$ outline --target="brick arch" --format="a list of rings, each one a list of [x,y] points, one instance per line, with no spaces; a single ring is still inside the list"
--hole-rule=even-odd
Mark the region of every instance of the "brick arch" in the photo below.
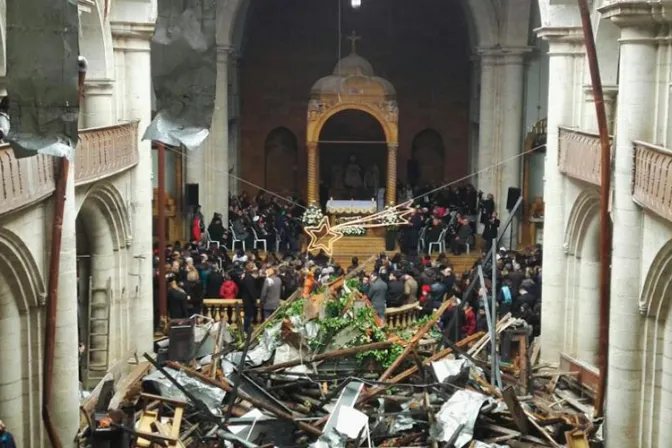
[[[662,423],[668,421],[672,414],[670,410],[672,395],[663,378],[672,375],[672,362],[668,361],[672,358],[672,309],[670,305],[672,301],[672,240],[669,240],[659,251],[649,267],[640,299],[640,313],[645,317],[642,347],[643,351],[641,368],[642,378],[642,392],[641,401],[643,408],[640,413],[640,446],[662,447],[665,439],[670,436],[668,427]],[[667,436],[661,436],[662,431]]]
[[[40,306],[46,294],[45,285],[36,263],[30,251],[18,235],[5,228],[0,228],[0,341],[0,365],[4,365],[0,372],[0,382],[3,386],[0,396],[0,416],[12,431],[17,441],[17,446],[31,446],[40,440],[40,431],[35,429],[41,427],[39,420],[40,410],[40,373],[42,316]]]

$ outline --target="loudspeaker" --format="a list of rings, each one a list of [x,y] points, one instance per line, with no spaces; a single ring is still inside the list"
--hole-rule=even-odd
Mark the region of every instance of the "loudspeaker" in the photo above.
[[[185,188],[185,192],[186,204],[187,206],[191,207],[199,205],[199,184],[186,184]]]
[[[510,187],[508,190],[506,209],[510,211],[514,208],[517,202],[521,195],[521,189],[519,188]]]
[[[192,320],[188,319],[181,319],[177,320],[172,320],[169,334],[168,357],[169,360],[180,362],[187,362],[193,360],[194,350],[194,324]]]

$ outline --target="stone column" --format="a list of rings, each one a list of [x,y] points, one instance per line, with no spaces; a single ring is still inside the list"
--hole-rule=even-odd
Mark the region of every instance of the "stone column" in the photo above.
[[[139,160],[131,175],[132,207],[131,213],[133,238],[131,249],[132,256],[138,261],[131,264],[141,280],[134,306],[133,339],[138,353],[153,352],[153,307],[152,274],[152,230],[151,226],[153,190],[151,177],[152,169],[152,157],[151,142],[141,140],[144,132],[151,121],[151,85],[150,42],[153,32],[153,24],[145,23],[112,22],[112,31],[115,56],[118,68],[124,68],[123,72],[117,72],[117,77],[123,77],[123,90],[116,90],[124,99],[123,120],[139,120],[138,135],[138,144]]]
[[[76,263],[76,236],[75,225],[77,213],[75,203],[75,166],[73,162],[69,169],[63,221],[57,308],[56,317],[55,349],[50,413],[59,437],[65,446],[74,439],[78,431],[79,423],[79,374],[78,331]],[[48,232],[51,232],[51,225],[47,223]],[[51,213],[53,217],[53,199]]]
[[[564,207],[566,177],[558,170],[557,164],[559,148],[558,125],[572,125],[573,105],[573,88],[575,73],[575,59],[583,56],[582,44],[583,36],[580,28],[542,28],[537,35],[549,41],[549,67],[547,137],[544,177],[544,191],[545,211],[544,215],[543,262],[544,268],[542,290],[542,296],[556,298],[544,302],[542,309],[541,357],[545,361],[556,365],[559,361],[559,354],[563,349],[565,305],[567,295],[566,286],[566,258],[564,249],[565,215],[571,206]]]
[[[500,59],[502,79],[501,104],[499,108],[499,114],[502,122],[500,126],[501,152],[500,160],[502,163],[497,171],[499,179],[496,185],[499,195],[498,203],[501,217],[507,208],[508,191],[509,187],[520,188],[522,180],[521,175],[521,167],[523,160],[521,156],[524,145],[522,131],[523,105],[524,69],[524,56],[527,51],[516,50],[503,55]],[[511,225],[515,227],[513,233],[506,232],[504,238],[504,246],[513,248],[517,246],[518,221],[516,218]]]
[[[396,143],[388,143],[387,170],[386,199],[386,205],[391,206],[396,205],[397,166],[397,157],[399,144],[395,142]]]
[[[307,145],[307,203],[310,205],[319,201],[318,188],[318,144],[315,142],[309,142]]]
[[[87,128],[93,128],[111,125],[115,123],[114,104],[114,81],[106,79],[104,80],[86,80],[84,88],[84,126]]]
[[[613,169],[613,241],[612,258],[609,357],[606,413],[608,417],[606,424],[605,437],[610,448],[623,448],[637,446],[637,436],[639,429],[639,406],[642,380],[641,373],[642,351],[640,343],[643,326],[638,307],[638,298],[640,294],[641,252],[642,212],[632,199],[631,187],[633,179],[633,140],[653,141],[653,123],[648,118],[656,108],[657,78],[657,46],[653,24],[646,21],[651,19],[651,6],[643,4],[633,6],[622,11],[618,3],[603,8],[603,14],[621,27],[619,73],[619,98]]]
[[[521,187],[520,168],[522,161],[517,156],[521,153],[523,145],[521,126],[523,107],[524,56],[529,50],[525,48],[481,49],[481,92],[478,165],[479,173],[479,188],[485,193],[493,193],[499,213],[504,217],[509,187]],[[506,234],[504,245],[510,245]]]
[[[494,171],[486,168],[491,166],[494,159],[495,135],[495,114],[496,92],[496,84],[498,81],[496,74],[496,59],[488,54],[483,54],[481,60],[480,69],[481,81],[480,102],[479,125],[478,147],[477,164],[478,176],[477,180],[479,189],[485,193],[494,193],[495,188]]]
[[[217,47],[217,75],[215,108],[213,116],[211,132],[209,139],[208,152],[206,152],[206,160],[212,160],[212,164],[206,165],[206,169],[211,168],[206,173],[206,177],[210,180],[206,185],[206,200],[211,208],[206,219],[209,220],[213,212],[222,213],[222,222],[228,224],[229,184],[229,150],[228,87],[228,66],[230,47]]]
[[[229,93],[229,121],[230,125],[229,134],[229,140],[230,144],[229,149],[229,163],[233,170],[233,175],[237,177],[231,177],[229,184],[230,188],[232,194],[239,194],[240,188],[240,181],[236,178],[240,177],[240,89],[239,56],[233,51],[229,58],[229,83],[231,90]]]

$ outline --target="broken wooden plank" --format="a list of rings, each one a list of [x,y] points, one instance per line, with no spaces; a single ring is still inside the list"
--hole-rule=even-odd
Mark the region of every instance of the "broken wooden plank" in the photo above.
[[[108,410],[117,410],[124,401],[129,390],[133,385],[144,377],[151,368],[151,364],[147,362],[142,362],[137,365],[125,376],[118,381],[115,388],[115,393],[108,407]]]
[[[519,402],[514,389],[512,386],[507,386],[502,392],[503,398],[512,416],[517,428],[523,435],[527,435],[529,432],[529,420],[525,412],[522,408]]]

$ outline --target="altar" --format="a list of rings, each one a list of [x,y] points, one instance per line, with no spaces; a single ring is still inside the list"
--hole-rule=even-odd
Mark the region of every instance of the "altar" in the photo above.
[[[332,199],[327,202],[326,207],[327,214],[332,215],[368,215],[376,213],[377,209],[377,203],[373,199],[369,201],[361,200],[336,200]]]

